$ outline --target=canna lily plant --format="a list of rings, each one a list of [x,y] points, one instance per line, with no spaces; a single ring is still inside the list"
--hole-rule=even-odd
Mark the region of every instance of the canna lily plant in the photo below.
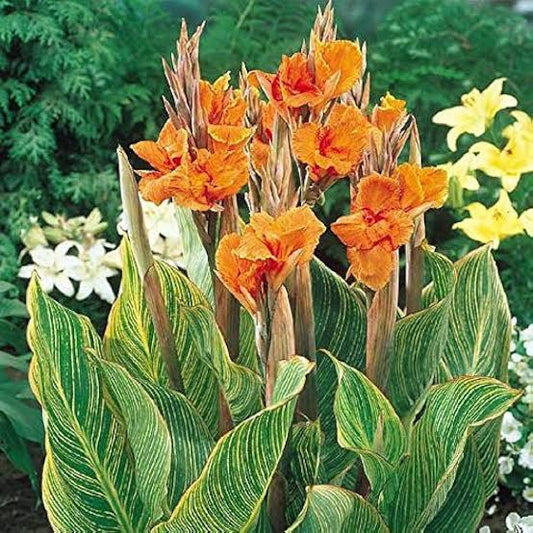
[[[487,499],[496,486],[500,417],[520,395],[505,383],[512,322],[489,246],[481,247],[454,264],[426,243],[423,214],[444,204],[448,187],[445,170],[421,167],[420,142],[414,118],[403,101],[388,94],[372,108],[364,44],[337,39],[331,4],[318,13],[306,47],[291,56],[284,56],[276,73],[241,70],[238,90],[231,87],[228,73],[211,83],[201,79],[198,61],[202,25],[190,37],[183,23],[175,57],[163,66],[172,98],[163,102],[169,118],[156,141],[140,141],[131,148],[150,168],[133,172],[124,149],[118,148],[119,173],[128,233],[122,244],[122,285],[102,340],[87,319],[70,311],[48,297],[35,274],[29,287],[29,340],[33,353],[30,380],[44,413],[47,451],[41,492],[54,531],[192,532],[287,531],[375,532],[476,531]],[[330,228],[347,247],[350,283],[331,271],[313,255],[325,228],[313,210],[337,179],[351,190],[351,210]],[[146,202],[174,201],[183,243],[184,272],[152,257],[143,219],[139,193]],[[239,211],[237,198],[244,187],[244,200]]]

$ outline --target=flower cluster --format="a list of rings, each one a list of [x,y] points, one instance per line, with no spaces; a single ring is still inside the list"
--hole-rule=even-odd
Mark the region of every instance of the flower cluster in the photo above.
[[[352,203],[352,214],[342,217],[332,225],[332,230],[348,248],[348,257],[350,264],[350,271],[357,279],[376,290],[384,286],[388,281],[394,266],[394,254],[399,247],[407,243],[413,231],[415,217],[431,207],[441,207],[445,201],[447,194],[447,177],[443,171],[435,168],[422,168],[405,162],[395,170],[390,177],[375,173],[360,180],[356,194]]]
[[[266,213],[257,213],[252,215],[242,234],[233,233],[223,237],[217,250],[216,265],[219,277],[232,293],[252,315],[257,313],[259,304],[264,295],[266,282],[275,291],[279,289],[291,271],[298,265],[302,265],[310,261],[319,239],[325,228],[308,206],[291,209],[275,219]]]
[[[90,296],[93,292],[103,300],[109,303],[114,301],[115,295],[108,279],[118,273],[116,269],[107,265],[105,261],[107,250],[115,247],[98,236],[108,227],[97,208],[86,217],[78,217],[67,219],[62,216],[43,213],[43,218],[47,225],[41,227],[35,219],[31,228],[23,234],[22,239],[26,247],[22,255],[29,254],[33,262],[20,267],[19,278],[30,278],[33,272],[37,273],[44,291],[50,292],[55,288],[68,297],[73,297],[76,293],[76,299],[83,300]],[[77,292],[72,281],[79,282]]]
[[[492,243],[496,248],[501,240],[511,236],[526,233],[533,236],[533,209],[528,209],[519,216],[515,210],[507,193],[513,191],[517,186],[522,176],[533,171],[533,120],[523,111],[513,111],[509,114],[513,122],[499,130],[502,141],[500,146],[484,140],[472,144],[458,160],[441,165],[450,177],[450,196],[456,200],[451,204],[457,207],[462,207],[462,199],[457,200],[457,196],[461,197],[463,189],[469,191],[479,191],[478,171],[491,178],[499,178],[502,189],[499,194],[499,200],[489,208],[478,202],[467,205],[466,209],[470,216],[454,225],[455,229],[460,229],[471,239],[485,243]],[[502,94],[504,78],[495,79],[483,92],[475,89],[462,97],[462,105],[441,111],[433,117],[434,122],[451,126],[448,136],[448,146],[453,151],[457,151],[457,138],[465,132],[479,137],[489,130],[494,140],[495,117],[501,110],[517,106],[518,102],[512,95]]]
[[[38,274],[43,289],[50,293],[54,288],[66,296],[84,300],[92,294],[109,303],[114,301],[115,295],[109,279],[117,274],[122,267],[120,252],[114,243],[108,242],[100,235],[107,227],[98,209],[94,209],[87,217],[66,218],[61,215],[41,214],[45,223],[42,227],[37,220],[33,220],[32,226],[21,236],[25,247],[21,259],[27,254],[31,257],[32,263],[21,266],[19,273],[20,278],[30,278],[34,271]],[[179,267],[183,267],[183,250],[175,217],[175,208],[169,201],[158,205],[148,202],[142,202],[145,223],[151,248],[155,256]],[[116,227],[119,234],[124,234],[127,228],[122,214]],[[72,282],[78,282],[77,290]]]
[[[141,141],[130,146],[139,157],[149,163],[153,170],[145,171],[138,171],[141,177],[139,188],[144,199],[159,204],[167,199],[173,198],[179,205],[201,211],[216,209],[220,201],[239,192],[248,180],[248,163],[243,147],[253,131],[243,126],[246,105],[241,93],[229,87],[229,74],[225,74],[213,83],[201,80],[198,85],[198,93],[203,123],[207,125],[204,145],[184,127],[178,128],[170,118],[162,128],[157,141]]]

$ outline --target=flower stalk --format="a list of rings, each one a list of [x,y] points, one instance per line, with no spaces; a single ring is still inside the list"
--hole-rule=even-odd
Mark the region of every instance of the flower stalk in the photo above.
[[[420,214],[414,220],[414,227],[413,232],[409,241],[406,245],[406,313],[409,314],[415,313],[421,309],[421,300],[424,277],[424,260],[422,246],[425,239],[425,231],[424,214]],[[419,132],[417,127],[416,120],[413,118],[411,125],[411,130],[409,160],[411,164],[421,166],[421,152]]]
[[[154,327],[168,375],[171,387],[180,392],[184,392],[183,383],[178,363],[178,358],[173,334],[168,313],[164,301],[159,280],[144,223],[143,214],[133,170],[123,149],[119,146],[117,150],[122,201],[133,252],[143,286],[148,307],[150,311]]]

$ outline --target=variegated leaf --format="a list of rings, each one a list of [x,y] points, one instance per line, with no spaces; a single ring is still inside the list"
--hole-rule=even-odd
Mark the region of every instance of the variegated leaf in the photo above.
[[[388,533],[389,531],[378,512],[373,506],[356,493],[330,485],[317,485],[309,488],[304,507],[293,525],[288,529],[286,533],[323,533],[327,532],[342,533]]]
[[[298,395],[304,386],[306,376],[312,368],[312,364],[304,358],[296,356],[281,363],[274,393],[274,403],[243,422],[221,438],[216,445],[198,479],[184,494],[168,521],[154,528],[154,533],[173,532],[185,533],[250,531],[256,524],[264,498],[286,444]]]
[[[505,384],[491,378],[465,376],[455,380],[433,387],[430,392],[424,412],[414,428],[410,443],[408,456],[388,480],[380,497],[379,510],[385,517],[387,523],[398,533],[417,531],[423,531],[442,507],[453,484],[463,454],[469,431],[501,415],[516,400],[518,393]],[[460,524],[454,524],[459,529]]]
[[[407,441],[404,428],[399,418],[388,400],[374,384],[361,372],[343,363],[332,358],[337,372],[338,380],[338,386],[335,398],[334,410],[337,423],[337,431],[338,441],[341,446],[357,453],[360,457],[367,477],[374,492],[379,492],[407,450]]]

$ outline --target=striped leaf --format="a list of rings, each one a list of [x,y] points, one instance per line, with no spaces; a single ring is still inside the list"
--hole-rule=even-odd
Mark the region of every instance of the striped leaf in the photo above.
[[[440,377],[441,382],[464,374],[494,377],[503,381],[507,381],[507,365],[510,352],[511,330],[511,319],[505,294],[489,246],[483,246],[473,251],[456,263],[457,281],[452,297],[448,336]],[[483,490],[486,499],[493,493],[497,484],[497,464],[499,453],[499,444],[500,422],[496,420],[480,428],[475,430],[471,437],[479,457],[484,483],[477,488],[471,486],[471,490]],[[475,500],[478,496],[472,492],[457,491],[457,495],[466,501]],[[456,501],[456,506],[462,506]]]
[[[318,350],[326,350],[342,361],[355,368],[364,369],[365,363],[366,321],[366,303],[363,295],[351,287],[340,277],[315,258],[311,264],[311,268],[316,344]],[[333,408],[337,379],[335,368],[329,357],[319,352],[317,356],[317,385],[321,428],[324,434],[325,440],[322,450],[322,471],[327,475],[320,481],[329,483],[335,478],[341,478],[353,464],[356,458],[353,453],[338,446],[336,436],[337,432]]]
[[[175,214],[183,247],[183,251],[185,264],[185,269],[189,278],[204,294],[212,306],[214,305],[214,297],[212,277],[207,254],[198,233],[198,231],[193,219],[192,210],[174,204],[175,210]]]
[[[42,290],[34,276],[28,289],[28,307],[31,319],[28,330],[29,343],[34,355],[30,370],[30,381],[36,397],[42,406],[46,421],[47,464],[43,474],[43,500],[51,523],[56,531],[143,531],[151,520],[136,490],[134,469],[127,451],[126,433],[104,401],[104,388],[95,365],[91,363],[85,351],[89,348],[100,354],[101,346],[99,338],[87,319],[67,310],[48,297]]]
[[[309,488],[304,507],[294,524],[286,532],[317,533],[329,532],[342,533],[388,533],[389,531],[383,520],[375,508],[356,493],[330,485],[317,485]]]
[[[168,508],[173,509],[185,491],[199,476],[215,444],[207,426],[192,404],[181,394],[163,387],[146,382],[139,382],[155,403],[167,425],[171,441],[170,474],[168,480]]]
[[[483,246],[473,251],[456,263],[457,279],[452,298],[448,340],[444,356],[444,376],[455,377],[468,374],[494,377],[498,379],[506,379],[511,333],[511,319],[506,297],[493,259],[488,246]]]
[[[260,409],[260,380],[255,373],[231,361],[228,352],[217,325],[210,305],[199,289],[175,268],[159,261],[156,265],[174,336],[186,396],[196,408],[214,435],[218,427],[219,383],[224,391],[234,419],[239,421]],[[126,240],[123,240],[123,276],[120,294],[112,309],[104,339],[104,355],[108,360],[122,364],[135,378],[166,386],[168,382],[168,376],[163,361],[134,260]]]
[[[289,360],[281,363],[274,393],[274,404],[241,423],[218,441],[197,481],[186,491],[168,521],[157,526],[153,531],[158,533],[167,532],[192,533],[216,531],[221,532],[247,531],[253,528],[259,516],[261,506],[286,444],[298,395],[304,386],[306,376],[312,368],[312,364],[303,358],[295,356]]]
[[[474,532],[482,518],[485,507],[485,497],[482,488],[484,483],[482,471],[478,453],[471,435],[466,441],[463,458],[459,465],[453,486],[450,490],[442,507],[426,529],[426,533],[438,533],[457,530],[459,525],[462,531],[469,532]]]
[[[415,425],[411,439],[408,456],[389,479],[380,498],[379,510],[385,517],[387,523],[398,533],[421,531],[428,525],[442,507],[454,481],[464,450],[469,432],[473,428],[481,425],[501,415],[515,400],[519,393],[500,382],[491,378],[464,376],[453,381],[433,387],[430,392],[423,415]],[[454,530],[463,530],[461,524],[454,524]]]
[[[155,520],[168,512],[167,499],[167,481],[170,473],[171,461],[171,439],[166,423],[154,402],[140,384],[133,379],[124,368],[116,364],[102,361],[100,366],[108,390],[119,411],[125,427],[128,440],[132,450],[137,486],[139,495],[150,515]]]
[[[432,251],[427,246],[424,250],[425,259],[433,278],[433,291],[436,299],[428,308],[399,319],[394,327],[394,355],[391,359],[390,374],[387,387],[387,393],[398,415],[403,418],[413,416],[417,408],[422,402],[428,389],[433,382],[446,343],[451,293],[454,281],[454,273],[453,264],[445,257]]]
[[[300,422],[292,427],[288,448],[289,461],[287,480],[287,505],[286,514],[287,522],[291,523],[295,520],[303,506],[306,498],[306,487],[313,485],[318,481],[320,462],[320,452],[322,441],[322,434],[319,420],[311,422]]]
[[[355,452],[360,456],[365,473],[374,492],[379,492],[405,452],[407,444],[405,430],[399,418],[388,400],[374,384],[361,372],[347,365],[332,358],[336,368],[338,379],[338,386],[335,398],[334,410],[337,423],[337,434],[339,445]]]

